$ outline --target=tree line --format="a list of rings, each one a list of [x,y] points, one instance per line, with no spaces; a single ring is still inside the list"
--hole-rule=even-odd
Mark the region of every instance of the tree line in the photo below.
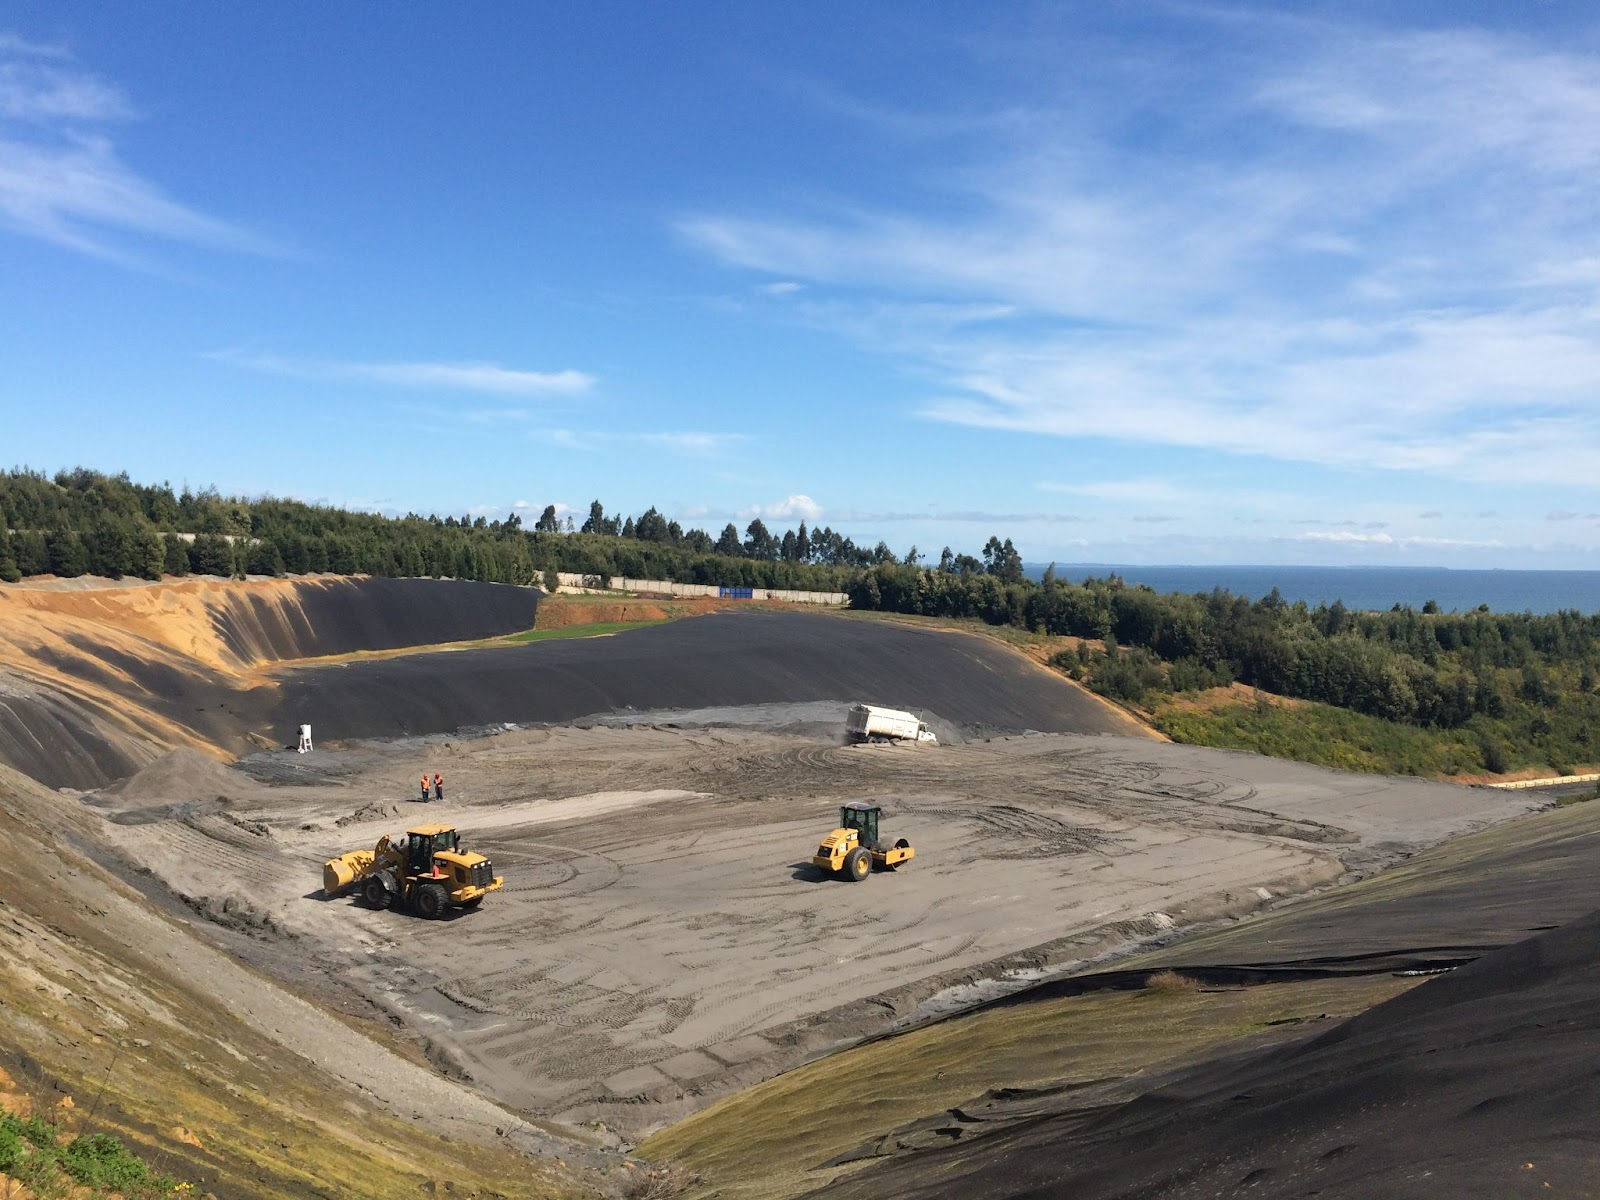
[[[1435,604],[1376,613],[1286,602],[1277,592],[1254,602],[1219,589],[1207,594],[1160,594],[1113,577],[1074,584],[1048,571],[1037,583],[1024,576],[1021,556],[1010,539],[991,537],[977,556],[944,550],[930,561],[914,547],[897,556],[881,541],[869,549],[830,527],[772,530],[757,516],[741,531],[730,522],[714,537],[649,509],[639,516],[611,514],[596,499],[581,526],[548,505],[530,529],[515,512],[502,519],[448,515],[390,517],[277,498],[246,499],[77,468],[50,476],[24,469],[0,473],[0,580],[43,574],[129,576],[335,573],[455,578],[527,585],[555,571],[714,585],[845,592],[852,608],[979,621],[1079,639],[1055,664],[1104,694],[1136,703],[1149,695],[1235,683],[1421,728],[1469,731],[1492,770],[1505,745],[1551,744],[1570,757],[1582,757],[1600,724],[1600,614],[1441,614]]]
[[[431,576],[528,585],[550,571],[734,586],[837,591],[862,568],[901,561],[882,541],[868,549],[831,527],[772,530],[757,516],[741,533],[731,522],[714,538],[704,530],[684,528],[652,507],[639,516],[607,515],[601,501],[594,501],[581,529],[549,505],[530,529],[515,511],[503,519],[448,515],[389,517],[284,499],[229,497],[212,488],[174,490],[170,484],[149,485],[80,467],[50,475],[21,468],[0,474],[0,580],[42,575],[160,578],[164,575],[272,575],[318,573]]]

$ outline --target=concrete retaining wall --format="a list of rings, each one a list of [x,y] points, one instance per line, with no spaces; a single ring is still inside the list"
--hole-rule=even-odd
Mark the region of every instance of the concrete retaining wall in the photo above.
[[[624,577],[611,577],[607,584],[611,590],[631,592],[636,594],[681,597],[718,597],[722,589],[716,585],[700,585],[661,581],[628,579]],[[778,589],[751,588],[752,600],[774,600],[797,604],[808,604],[841,607],[848,602],[844,592],[820,592]],[[559,579],[563,589],[570,588],[583,591],[595,590],[588,583],[593,577],[575,573],[559,573]]]

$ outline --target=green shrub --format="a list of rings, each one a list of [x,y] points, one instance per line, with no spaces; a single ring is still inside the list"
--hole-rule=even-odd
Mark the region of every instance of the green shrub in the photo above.
[[[12,1126],[10,1122],[0,1123],[0,1172],[10,1173],[23,1156],[24,1140],[19,1131]]]
[[[126,1192],[149,1182],[151,1173],[144,1162],[130,1153],[118,1138],[106,1134],[92,1134],[79,1137],[61,1149],[59,1159],[65,1170],[82,1186]]]

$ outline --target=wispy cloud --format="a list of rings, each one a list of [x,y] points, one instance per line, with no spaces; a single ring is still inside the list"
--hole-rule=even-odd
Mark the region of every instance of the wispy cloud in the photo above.
[[[255,371],[304,379],[369,383],[401,388],[439,390],[525,397],[580,394],[591,389],[595,378],[583,372],[570,369],[548,372],[513,369],[494,363],[472,362],[366,362],[299,359],[225,349],[206,355],[211,359]],[[479,415],[487,419],[507,419],[519,415],[513,410],[490,410]]]
[[[1397,536],[1384,532],[1328,531],[1310,531],[1294,535],[1297,541],[1408,548],[1469,549],[1494,549],[1505,547],[1502,541],[1447,538],[1423,536]]]
[[[123,90],[77,65],[67,50],[0,33],[0,224],[15,232],[124,265],[143,266],[135,239],[150,238],[257,254],[282,252],[271,239],[172,199],[121,161],[107,130],[138,116]]]
[[[631,444],[656,447],[675,456],[691,458],[714,458],[726,456],[748,441],[749,435],[727,432],[671,431],[640,431],[616,432],[543,427],[530,430],[531,436],[542,442],[568,450],[597,452],[612,447]]]
[[[1041,524],[1046,525],[1077,524],[1086,520],[1082,516],[1069,513],[1038,511],[994,511],[969,509],[943,510],[930,507],[927,511],[868,510],[846,510],[829,513],[830,518],[839,521],[868,523],[879,522],[910,522],[972,524],[990,527],[994,531],[1021,525]]]
[[[1045,481],[1036,485],[1042,491],[1113,500],[1142,502],[1183,500],[1188,498],[1188,493],[1166,480],[1147,478],[1138,479],[1091,481],[1072,483]]]
[[[1178,69],[1141,55],[1078,63],[1070,36],[1037,76],[1021,73],[995,107],[997,135],[959,148],[965,159],[918,183],[944,190],[937,211],[842,203],[824,209],[698,213],[677,223],[687,240],[728,265],[808,283],[807,313],[939,383],[919,412],[930,421],[1068,438],[1093,437],[1493,484],[1560,479],[1600,488],[1590,464],[1600,450],[1600,308],[1594,304],[1595,263],[1575,269],[1572,248],[1600,240],[1600,196],[1590,184],[1600,157],[1600,58],[1484,31],[1391,31],[1349,23],[1267,16],[1249,23],[1190,9],[1189,18],[1231,43]],[[1137,107],[1114,110],[1059,84],[1077,64]],[[1151,132],[1130,139],[1130,121]]]

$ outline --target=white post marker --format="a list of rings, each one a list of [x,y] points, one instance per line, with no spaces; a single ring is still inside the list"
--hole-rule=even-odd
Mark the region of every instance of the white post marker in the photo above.
[[[297,752],[302,754],[313,750],[311,726],[307,724],[301,724],[298,728],[298,735]]]

